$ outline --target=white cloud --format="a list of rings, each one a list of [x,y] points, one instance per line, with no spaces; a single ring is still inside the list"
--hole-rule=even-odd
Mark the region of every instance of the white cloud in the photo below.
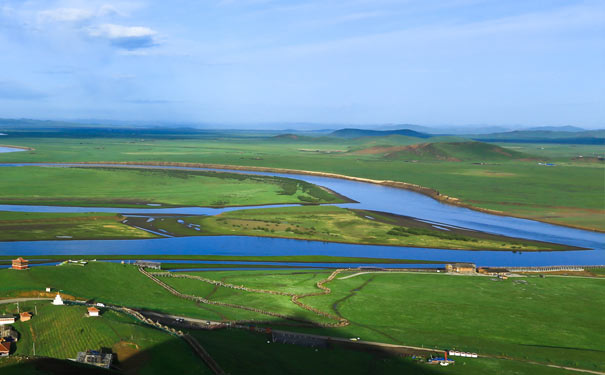
[[[59,8],[55,9],[52,9],[41,11],[38,14],[39,19],[43,21],[58,22],[77,22],[86,20],[91,18],[94,16],[94,12],[85,9],[71,8]]]
[[[127,26],[112,24],[104,24],[97,27],[90,29],[90,35],[95,36],[107,37],[109,39],[126,38],[147,37],[156,35],[158,33],[153,30],[147,27],[139,26]]]
[[[133,50],[151,47],[157,45],[155,38],[157,32],[150,28],[141,26],[127,26],[112,24],[103,24],[99,26],[91,28],[88,31],[90,36],[104,38],[108,39],[114,46],[128,50]]]

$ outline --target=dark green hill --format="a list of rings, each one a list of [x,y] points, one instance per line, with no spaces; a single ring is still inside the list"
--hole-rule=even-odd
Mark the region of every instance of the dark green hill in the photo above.
[[[570,144],[584,144],[605,145],[605,129],[573,132],[565,131],[549,131],[543,130],[521,131],[517,131],[470,136],[473,140],[488,142],[503,142],[526,143],[547,143]]]
[[[399,135],[420,138],[429,138],[432,136],[429,134],[423,133],[407,129],[391,130],[383,131],[360,129],[347,128],[345,129],[340,129],[329,134],[333,137],[348,138],[370,137],[379,136]]]
[[[378,146],[356,151],[357,154],[381,154],[385,159],[400,160],[422,160],[431,161],[435,160],[452,161],[472,161],[476,162],[493,161],[501,161],[532,158],[532,156],[527,154],[486,143],[471,141],[464,142],[445,142],[423,143],[405,146],[382,147]]]

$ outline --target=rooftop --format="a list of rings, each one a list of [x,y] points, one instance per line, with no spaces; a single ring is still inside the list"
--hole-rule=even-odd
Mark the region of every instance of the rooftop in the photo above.
[[[0,342],[0,352],[2,352],[6,353],[10,352],[10,346],[11,346],[10,342]]]

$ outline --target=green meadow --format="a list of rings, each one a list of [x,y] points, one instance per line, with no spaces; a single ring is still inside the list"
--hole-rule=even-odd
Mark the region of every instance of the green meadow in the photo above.
[[[134,207],[146,206],[226,206],[295,203],[333,203],[344,202],[340,198],[312,184],[297,180],[283,178],[226,173],[199,171],[140,169],[128,168],[55,168],[33,167],[6,167],[1,169],[2,175],[0,182],[0,204],[15,204]]]
[[[441,347],[524,360],[529,360],[600,371],[605,369],[603,358],[605,343],[602,333],[605,329],[605,322],[600,318],[605,312],[605,301],[602,297],[605,279],[590,279],[546,277],[511,278],[496,282],[489,277],[419,274],[377,274],[367,273],[344,279],[339,278],[327,285],[332,289],[332,295],[304,298],[305,303],[339,314],[350,320],[352,324],[337,332],[343,336],[359,335],[362,339],[429,347]]]
[[[0,298],[17,297],[37,297],[48,286],[64,294],[82,299],[142,309],[216,320],[254,319],[265,320],[266,316],[252,312],[233,309],[221,306],[199,306],[192,301],[181,299],[171,294],[155,284],[139,272],[137,268],[131,265],[127,265],[98,262],[90,262],[85,266],[72,265],[35,267],[25,272],[21,272],[9,269],[0,269],[0,282],[5,286],[0,289]]]
[[[332,290],[331,294],[304,298],[301,301],[323,311],[342,316],[350,321],[350,325],[340,328],[325,329],[295,328],[306,332],[345,337],[360,337],[364,340],[474,352],[493,357],[502,357],[519,361],[531,361],[601,371],[605,369],[602,355],[605,350],[605,341],[601,333],[605,328],[604,322],[600,318],[605,312],[605,301],[601,298],[604,279],[545,277],[511,278],[499,281],[490,277],[409,273],[363,273],[350,272],[341,274],[326,285]],[[187,273],[247,287],[285,291],[302,294],[311,292],[313,284],[329,275],[323,272],[249,271],[244,273],[229,271]],[[247,303],[250,293],[226,289],[218,298],[226,298],[235,303]],[[195,280],[179,279],[178,286],[191,292],[203,283]],[[484,359],[499,373],[507,367],[504,362]],[[473,360],[459,359],[468,363]]]
[[[601,317],[605,314],[605,300],[602,296],[604,278],[545,277],[520,277],[500,280],[490,277],[413,273],[378,273],[351,271],[343,272],[324,285],[331,289],[330,294],[301,298],[302,302],[333,315],[338,315],[351,322],[348,326],[337,328],[283,326],[284,321],[237,308],[194,303],[174,296],[144,276],[134,266],[96,262],[84,266],[36,267],[26,271],[0,270],[0,297],[31,296],[49,285],[65,294],[100,302],[214,320],[239,320],[258,319],[273,327],[341,337],[360,337],[364,340],[476,352],[485,357],[478,359],[458,358],[455,366],[429,371],[425,364],[420,368],[427,373],[519,373],[564,373],[541,365],[530,365],[528,361],[599,371],[605,370],[605,363],[602,359],[605,345],[601,332],[605,330]],[[285,296],[241,290],[192,279],[165,278],[161,279],[181,292],[207,298],[214,301],[251,307],[319,323],[332,321],[296,306]],[[328,277],[332,270],[310,270],[218,271],[185,273],[243,287],[299,294],[318,292],[317,282]],[[254,360],[252,354],[241,354],[242,361],[239,366],[227,362],[221,348],[232,345],[235,354],[261,342],[258,336],[249,336],[238,331],[220,331],[195,333],[209,352],[232,373],[242,373],[241,367]],[[291,346],[266,346],[267,353],[284,354],[302,352],[304,357],[316,354],[316,366],[331,358],[336,352],[314,352]],[[379,366],[396,369],[417,364],[390,358]],[[262,365],[258,369],[286,369],[271,362]],[[88,319],[75,309],[71,319]],[[346,361],[337,362],[342,368],[347,369]]]
[[[102,162],[183,162],[298,169],[337,173],[380,180],[387,179],[412,183],[436,189],[441,193],[458,198],[464,203],[505,213],[549,222],[605,231],[603,218],[605,211],[602,193],[605,188],[605,164],[601,161],[603,156],[602,146],[594,145],[518,144],[502,142],[496,152],[483,146],[459,147],[465,140],[454,137],[430,139],[431,142],[442,141],[449,144],[430,149],[425,153],[408,149],[401,150],[392,155],[392,147],[403,147],[427,143],[425,139],[398,136],[349,139],[297,136],[276,138],[251,135],[235,137],[227,135],[192,138],[186,135],[174,135],[171,139],[158,137],[134,138],[72,137],[65,133],[21,133],[13,132],[5,139],[6,143],[36,148],[32,151],[0,154],[0,162]],[[551,162],[556,166],[538,165],[542,162]]]
[[[267,342],[268,337],[264,335],[240,330],[219,330],[207,332],[193,331],[194,336],[221,365],[224,370],[232,374],[288,374],[305,375],[310,373],[331,375],[337,373],[344,373],[353,375],[398,374],[433,375],[441,374],[462,375],[482,375],[489,374],[512,375],[526,374],[539,375],[556,375],[571,374],[569,371],[516,361],[488,358],[479,358],[475,359],[457,358],[455,365],[447,367],[425,365],[423,361],[384,355],[379,353],[370,353],[333,348],[315,348]]]
[[[155,238],[156,236],[148,232],[120,223],[125,217],[110,213],[42,213],[12,212],[0,211],[0,241],[39,240],[75,239],[112,239]]]
[[[221,235],[243,235],[276,237],[323,241],[380,245],[479,250],[529,251],[544,250],[561,250],[566,248],[560,245],[543,243],[454,229],[448,231],[436,229],[428,224],[406,218],[365,211],[357,211],[331,206],[305,206],[301,207],[270,208],[243,210],[227,212],[214,216],[159,217],[149,223],[146,217],[133,217],[128,219],[132,225],[156,231],[160,230],[178,236]]]
[[[151,374],[161,374],[167,371],[193,371],[200,374],[211,374],[209,370],[195,355],[185,342],[159,330],[144,325],[121,313],[103,309],[100,317],[88,317],[86,306],[52,306],[49,301],[19,303],[20,311],[29,311],[35,316],[28,322],[18,322],[13,326],[20,334],[13,356],[30,356],[34,355],[38,356],[62,359],[75,359],[79,351],[109,349],[115,354],[115,366],[126,373]],[[6,312],[17,313],[15,304],[0,306]],[[0,371],[4,374],[5,370],[0,359]]]

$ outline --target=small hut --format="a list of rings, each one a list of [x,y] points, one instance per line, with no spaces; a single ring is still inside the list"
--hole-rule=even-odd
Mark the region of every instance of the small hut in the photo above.
[[[87,312],[88,310],[88,316],[91,317],[98,317],[100,312],[100,310],[95,307],[88,307]]]
[[[31,320],[31,319],[33,315],[31,313],[27,312],[24,312],[20,313],[20,320],[21,322],[25,322]]]

